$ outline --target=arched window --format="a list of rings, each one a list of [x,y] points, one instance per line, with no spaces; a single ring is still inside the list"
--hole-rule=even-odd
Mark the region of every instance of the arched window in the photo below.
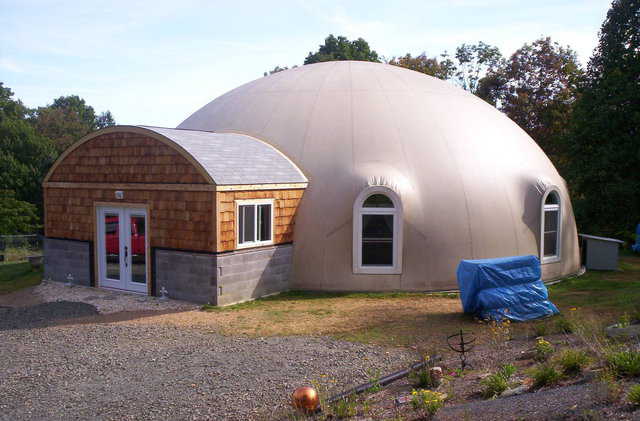
[[[400,199],[394,191],[381,185],[368,188],[361,192],[354,204],[353,219],[354,223],[353,242],[353,272],[365,274],[398,274],[402,272],[402,209]]]
[[[561,203],[560,196],[557,190],[553,189],[546,192],[543,196],[541,219],[541,254],[540,258],[542,263],[550,263],[560,261],[561,243],[561,230],[562,224]]]

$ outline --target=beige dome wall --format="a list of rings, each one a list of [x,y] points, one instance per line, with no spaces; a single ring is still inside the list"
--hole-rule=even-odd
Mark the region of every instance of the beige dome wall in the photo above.
[[[180,124],[179,128],[247,133],[271,143],[296,163],[310,179],[296,218],[293,288],[336,290],[438,290],[457,287],[455,271],[460,260],[530,254],[539,255],[541,194],[536,186],[539,179],[557,187],[562,198],[562,245],[561,262],[543,265],[543,278],[549,279],[579,271],[579,255],[575,222],[565,183],[546,156],[532,139],[514,123],[494,108],[474,96],[443,81],[398,67],[368,62],[330,62],[299,67],[250,82],[212,101]],[[352,274],[353,202],[372,178],[385,178],[400,195],[404,211],[403,268],[401,275],[374,275]]]

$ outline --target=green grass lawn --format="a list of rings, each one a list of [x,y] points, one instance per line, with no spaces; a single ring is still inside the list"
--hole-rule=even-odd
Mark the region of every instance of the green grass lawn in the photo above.
[[[0,294],[6,294],[24,288],[37,285],[42,281],[42,270],[33,270],[29,262],[9,262],[0,264]]]
[[[561,311],[566,311],[572,308],[582,309],[590,312],[604,314],[616,314],[637,311],[640,307],[640,255],[623,255],[620,259],[620,271],[590,271],[579,277],[567,279],[559,283],[549,287],[551,301],[558,306]]]

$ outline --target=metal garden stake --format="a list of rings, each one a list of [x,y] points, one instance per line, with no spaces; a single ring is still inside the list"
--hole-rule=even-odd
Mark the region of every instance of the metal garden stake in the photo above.
[[[466,362],[466,354],[474,348],[474,343],[476,339],[473,333],[460,329],[459,332],[448,336],[447,341],[448,346],[454,351],[460,354],[461,366],[461,370],[463,370],[467,367],[472,368],[470,364]]]

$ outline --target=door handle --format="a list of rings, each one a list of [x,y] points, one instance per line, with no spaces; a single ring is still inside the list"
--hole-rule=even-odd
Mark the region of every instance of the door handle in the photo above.
[[[129,247],[125,246],[124,251],[125,251],[124,256],[125,267],[129,266],[128,265],[128,248]]]

